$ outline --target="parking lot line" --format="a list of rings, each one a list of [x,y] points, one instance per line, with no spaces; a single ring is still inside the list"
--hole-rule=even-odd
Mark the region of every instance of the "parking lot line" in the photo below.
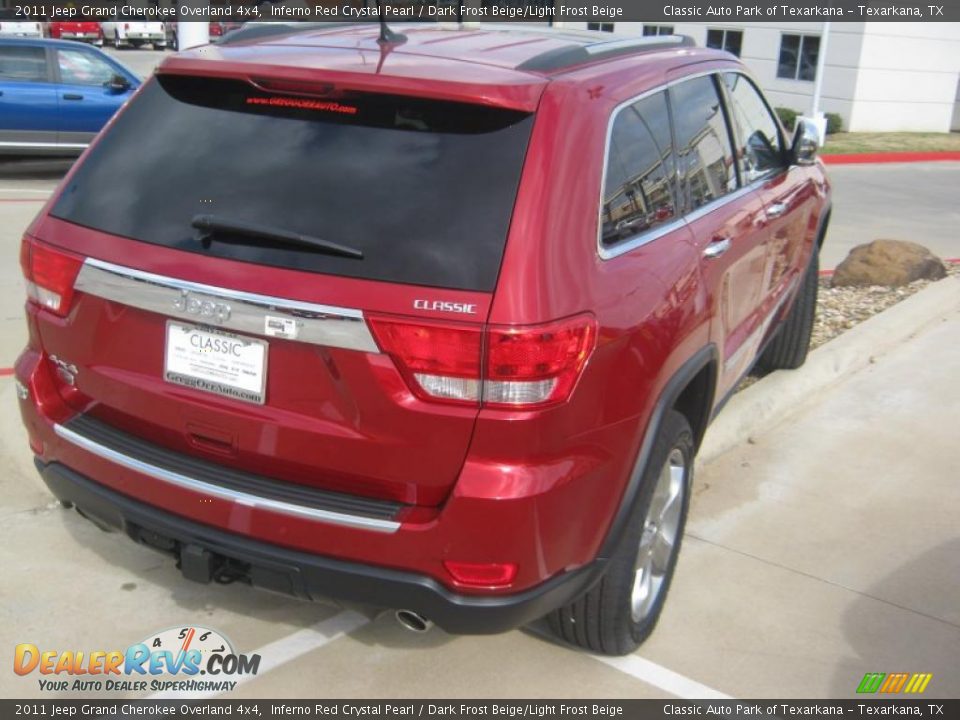
[[[257,654],[262,656],[257,675],[247,675],[229,678],[236,682],[236,687],[263,676],[267,673],[285,664],[336,640],[370,622],[368,617],[353,611],[344,611],[311,626],[304,628],[245,654],[250,655]],[[155,693],[147,697],[148,700],[197,699],[207,699],[219,696],[222,692],[180,692],[173,691]]]
[[[593,658],[620,671],[682,699],[695,699],[728,700],[733,698],[729,696],[637,655],[629,655],[621,657],[610,657],[594,655]]]

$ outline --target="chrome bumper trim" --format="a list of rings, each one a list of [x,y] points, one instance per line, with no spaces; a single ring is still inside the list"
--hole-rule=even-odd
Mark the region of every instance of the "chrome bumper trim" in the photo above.
[[[54,424],[54,430],[58,437],[101,458],[131,470],[178,487],[216,497],[248,507],[353,528],[386,533],[396,532],[400,526],[400,522],[352,515],[314,508],[262,497],[222,487],[155,466],[109,448],[59,424]]]

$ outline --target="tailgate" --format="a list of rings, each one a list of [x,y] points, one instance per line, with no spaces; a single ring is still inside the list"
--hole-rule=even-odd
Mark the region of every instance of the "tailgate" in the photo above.
[[[484,324],[502,255],[532,118],[522,113],[419,100],[350,94],[306,102],[239,83],[178,78],[151,82],[69,176],[49,216],[32,228],[34,276],[50,276],[36,265],[51,253],[73,259],[72,289],[56,288],[65,301],[59,313],[41,313],[40,337],[62,380],[61,394],[78,412],[163,448],[287,483],[413,504],[441,504],[455,482],[470,441],[478,403],[450,393],[475,391],[476,382],[456,377],[458,354],[480,353],[480,347],[446,347]],[[330,243],[355,253],[330,252]]]

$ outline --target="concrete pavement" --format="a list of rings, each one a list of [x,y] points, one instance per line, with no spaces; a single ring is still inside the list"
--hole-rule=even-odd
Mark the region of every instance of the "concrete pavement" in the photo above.
[[[699,678],[743,696],[765,692],[758,684],[790,668],[791,686],[803,696],[845,696],[869,665],[879,671],[934,672],[930,691],[953,697],[960,691],[960,541],[956,520],[960,491],[955,474],[960,465],[960,449],[955,440],[960,387],[954,380],[960,369],[960,300],[943,309],[943,320],[826,393],[809,399],[793,417],[704,467],[687,534],[696,540],[686,547],[688,565],[690,555],[714,556],[704,569],[722,591],[703,612],[721,623],[723,641],[701,644]],[[722,579],[741,567],[736,593],[729,593]],[[775,605],[781,609],[776,622],[755,616],[755,612]],[[717,611],[714,606],[738,601],[744,605]],[[737,680],[742,667],[750,667],[749,681]],[[674,654],[657,658],[665,664],[674,661]],[[710,631],[702,619],[697,629]]]
[[[106,53],[116,59],[142,78],[151,75],[157,65],[166,57],[174,53],[170,50],[156,51],[149,49],[144,50],[136,49],[116,49],[108,46],[103,48]]]

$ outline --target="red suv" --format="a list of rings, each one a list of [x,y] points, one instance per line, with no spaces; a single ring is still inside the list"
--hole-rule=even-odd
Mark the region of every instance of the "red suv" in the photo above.
[[[817,253],[829,218],[829,190],[810,125],[802,124],[791,142],[742,63],[726,53],[696,48],[681,37],[636,38],[532,28],[413,26],[378,38],[377,25],[291,30],[170,57],[97,138],[26,232],[20,257],[28,285],[29,345],[16,364],[20,405],[38,468],[55,496],[97,524],[172,555],[192,581],[237,580],[291,594],[395,609],[408,626],[438,625],[455,633],[501,632],[547,615],[558,636],[599,653],[627,653],[650,633],[662,608],[682,537],[696,450],[708,423],[751,367],[796,368],[806,356],[817,289]]]

